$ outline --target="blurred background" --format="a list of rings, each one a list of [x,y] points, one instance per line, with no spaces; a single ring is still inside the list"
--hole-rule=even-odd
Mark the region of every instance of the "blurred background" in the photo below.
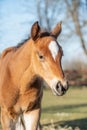
[[[43,106],[42,113],[41,121],[43,125],[43,129],[58,130],[63,128],[65,130],[66,129],[75,130],[73,129],[80,130],[87,130],[87,87],[86,89],[87,83],[87,0],[0,0],[0,55],[4,49],[10,46],[12,46],[16,45],[28,37],[29,37],[32,24],[36,21],[38,21],[41,26],[41,27],[46,29],[49,31],[60,21],[62,21],[62,32],[58,39],[59,44],[62,46],[64,53],[62,60],[63,69],[64,69],[66,77],[69,79],[70,88],[66,95],[62,97],[54,97],[49,90],[44,90]],[[49,102],[48,104],[47,100],[48,98]]]

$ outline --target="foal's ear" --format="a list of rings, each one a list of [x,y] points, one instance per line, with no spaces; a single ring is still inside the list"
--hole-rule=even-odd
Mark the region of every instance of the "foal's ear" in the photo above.
[[[39,25],[37,20],[32,26],[31,31],[31,37],[34,41],[39,37],[40,31],[41,30]]]
[[[62,21],[58,23],[51,32],[50,34],[54,36],[56,39],[58,37],[61,32],[62,29],[61,24],[62,26]]]

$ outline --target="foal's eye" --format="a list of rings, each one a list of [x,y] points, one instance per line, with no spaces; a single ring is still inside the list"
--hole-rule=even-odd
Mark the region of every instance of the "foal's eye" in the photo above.
[[[39,55],[39,59],[42,60],[44,59],[44,56],[41,54],[37,54]]]
[[[38,56],[40,57],[38,58],[43,59],[43,56],[41,55]]]

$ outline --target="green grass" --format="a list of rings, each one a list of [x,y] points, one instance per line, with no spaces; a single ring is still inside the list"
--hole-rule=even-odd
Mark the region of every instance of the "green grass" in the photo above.
[[[43,130],[87,130],[87,89],[85,86],[84,88],[82,87],[75,88],[71,87],[64,96],[54,96],[51,90],[44,90],[43,98],[42,103],[42,108],[41,123],[43,127]]]
[[[46,125],[50,126],[50,124],[54,124],[57,128],[58,125],[61,125],[62,127],[66,126],[70,127],[70,125],[72,129],[78,128],[78,126],[80,130],[87,130],[87,89],[85,86],[84,88],[80,87],[78,88],[69,88],[69,89],[65,95],[63,96],[54,96],[50,90],[44,90],[42,105],[42,111],[41,122],[43,126],[48,126]]]

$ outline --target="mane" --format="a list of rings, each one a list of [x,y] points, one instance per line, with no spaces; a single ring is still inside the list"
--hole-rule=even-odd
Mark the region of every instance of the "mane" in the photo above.
[[[25,39],[21,42],[16,45],[16,48],[19,48],[27,42],[30,38],[29,36],[27,39]]]
[[[14,47],[19,48],[27,42],[30,38],[29,36],[28,38],[19,43]],[[51,36],[49,32],[43,32],[39,35],[39,39],[40,38],[48,36]]]
[[[42,38],[42,37],[51,36],[49,32],[42,32],[39,37]]]

